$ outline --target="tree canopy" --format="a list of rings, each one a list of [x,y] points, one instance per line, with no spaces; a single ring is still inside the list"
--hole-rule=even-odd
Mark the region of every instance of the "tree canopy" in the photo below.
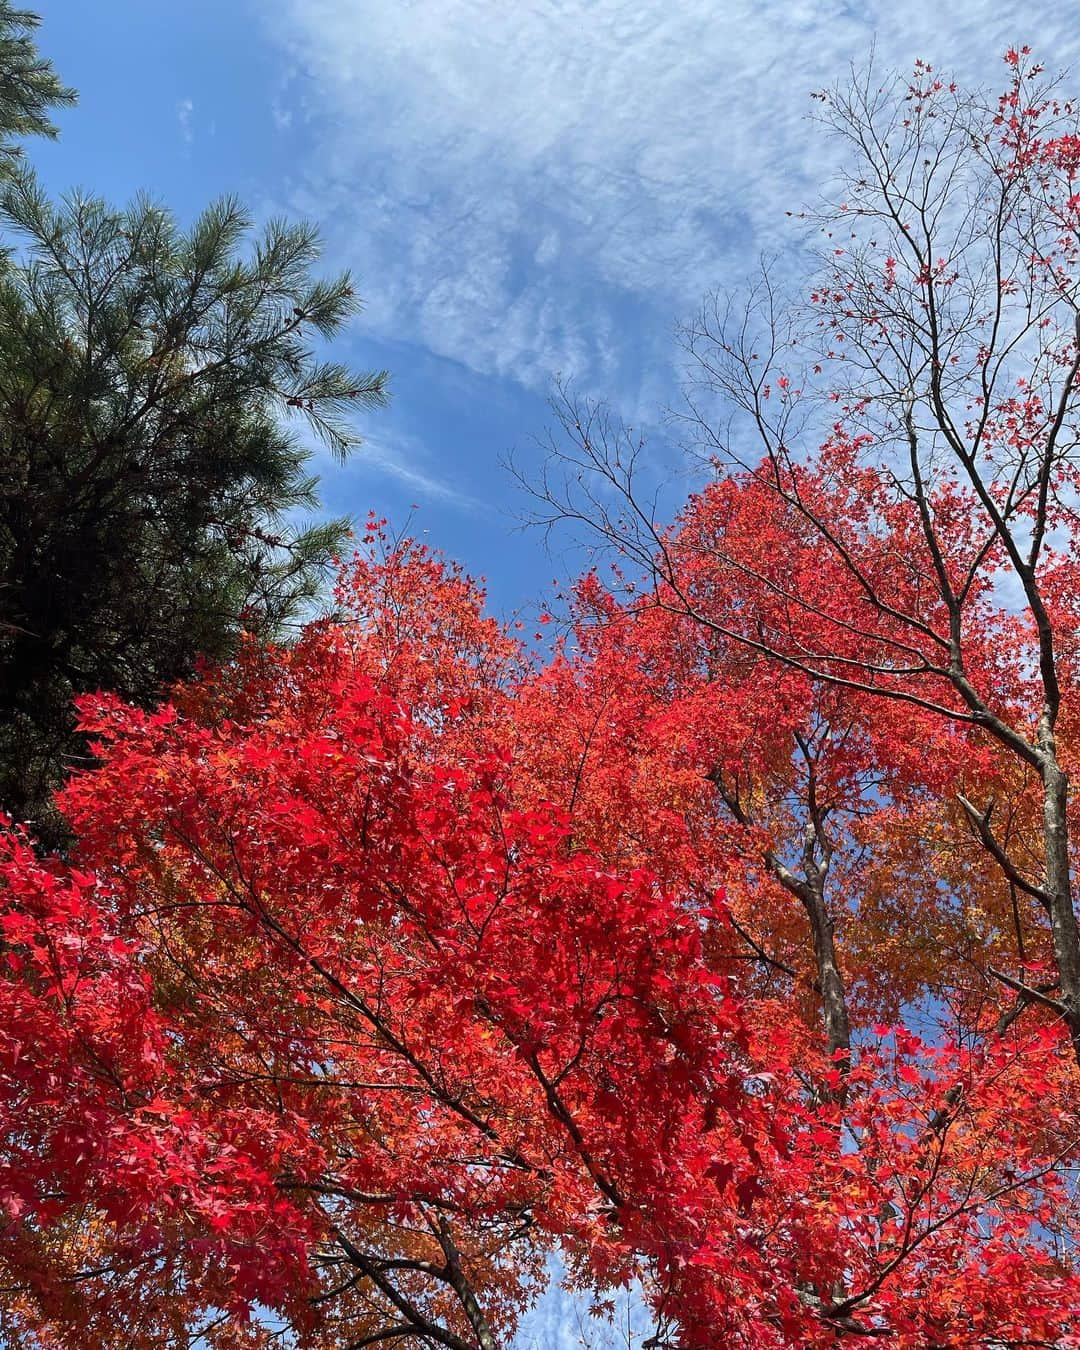
[[[375,517],[339,575],[333,610],[283,642],[275,587],[243,596],[248,621],[155,705],[116,674],[75,701],[91,764],[56,799],[72,835],[62,858],[14,824],[0,831],[0,1329],[27,1346],[424,1346],[487,1350],[507,1344],[556,1251],[572,1288],[601,1300],[636,1279],[655,1319],[649,1350],[890,1344],[899,1350],[1080,1345],[1080,953],[1074,897],[1080,566],[1076,509],[1080,343],[1080,116],[1023,51],[1010,51],[1002,97],[965,93],[920,63],[910,81],[866,80],[822,96],[826,121],[854,147],[847,198],[822,213],[828,248],[808,299],[784,303],[767,275],[741,308],[711,303],[687,337],[701,370],[687,412],[709,472],[669,525],[659,524],[637,485],[642,445],[595,403],[562,402],[560,454],[536,489],[549,519],[577,519],[617,551],[616,567],[577,580],[561,637],[541,655],[486,611],[483,592],[459,570]],[[282,228],[249,264],[196,265],[242,227],[224,209],[188,238],[150,209],[121,218],[77,202],[57,217],[25,181],[8,194],[46,250],[10,283],[17,314],[54,305],[78,334],[69,377],[104,393],[64,404],[44,381],[22,390],[24,417],[71,417],[87,464],[105,463],[141,499],[104,428],[135,424],[128,453],[153,444],[184,473],[211,475],[219,426],[294,465],[272,409],[283,401],[335,436],[330,415],[365,388],[300,349],[302,325],[339,322],[345,290],[253,282],[280,240],[307,240]],[[109,240],[124,311],[152,318],[98,349],[81,281],[63,246],[73,230]],[[164,362],[146,342],[159,306],[197,315]],[[162,633],[183,613],[178,573],[162,571]],[[168,552],[164,501],[129,527]],[[248,517],[226,518],[252,549],[278,549]],[[216,555],[206,567],[241,592],[245,575]],[[245,362],[221,374],[238,331]]]
[[[505,1341],[549,1250],[559,1247],[577,1285],[600,1292],[636,1274],[653,1300],[662,1344],[825,1345],[885,1328],[896,1345],[1061,1342],[1080,1292],[1068,1258],[1076,1218],[1066,1197],[1080,1137],[1068,1031],[1006,990],[998,1001],[962,965],[923,965],[936,928],[980,955],[961,918],[934,914],[935,873],[912,881],[911,960],[879,960],[872,950],[882,878],[915,862],[901,800],[924,785],[907,773],[873,813],[859,790],[899,729],[799,682],[743,670],[785,710],[763,738],[713,739],[751,709],[737,682],[666,665],[680,634],[604,602],[609,622],[587,660],[533,675],[465,579],[407,541],[352,565],[339,588],[340,619],[313,623],[293,649],[250,645],[240,661],[188,688],[177,704],[148,714],[104,695],[81,705],[102,766],[71,783],[61,800],[80,842],[75,870],[44,862],[13,837],[6,858],[5,1094],[1,1103],[11,1328],[48,1346],[77,1329],[102,1345],[271,1340],[247,1319],[255,1305],[274,1311],[303,1345],[410,1343],[487,1348]],[[823,850],[848,846],[845,818],[860,830],[869,876],[840,890],[850,915],[833,956],[859,989],[854,1043],[835,1034],[820,974],[847,858],[824,878]],[[960,1022],[928,1038],[895,1017],[895,1005],[950,982]],[[978,774],[978,746],[952,744],[956,774]],[[809,808],[821,832],[807,841],[800,815]],[[803,835],[802,862],[789,850],[785,829]]]
[[[22,155],[22,147],[13,139],[29,135],[56,136],[56,128],[50,119],[50,110],[75,103],[75,92],[62,85],[50,62],[42,58],[33,38],[40,21],[36,14],[14,8],[7,0],[0,0],[0,166],[6,173]]]

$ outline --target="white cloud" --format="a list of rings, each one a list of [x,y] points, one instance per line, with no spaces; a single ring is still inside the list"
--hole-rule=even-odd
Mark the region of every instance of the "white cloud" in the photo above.
[[[367,323],[386,336],[411,340],[483,372],[542,387],[557,369],[616,392],[631,413],[667,383],[671,325],[713,284],[738,281],[760,249],[775,247],[789,227],[783,212],[815,196],[834,155],[805,120],[809,93],[864,59],[873,40],[882,63],[906,67],[919,55],[981,81],[998,81],[1005,47],[1026,39],[1056,65],[1078,61],[1080,42],[1072,0],[1048,0],[1035,21],[990,0],[945,9],[938,0],[870,0],[862,5],[830,0],[470,0],[284,0],[263,13],[292,66],[284,97],[303,101],[313,142],[288,204],[324,221],[337,250],[355,262],[370,303]]]
[[[182,138],[186,144],[191,144],[194,137],[193,125],[194,103],[191,98],[183,98],[177,105],[177,118]]]
[[[343,468],[323,450],[316,448],[320,478],[324,484],[332,483],[342,475],[361,478],[384,476],[391,478],[413,491],[417,497],[462,512],[471,513],[485,509],[481,502],[448,483],[428,467],[428,454],[420,444],[406,434],[396,433],[386,436],[371,433],[371,428],[365,428],[363,441]]]
[[[584,1293],[572,1297],[560,1283],[565,1272],[561,1262],[556,1255],[549,1260],[548,1285],[522,1319],[512,1345],[512,1350],[640,1350],[644,1342],[656,1332],[638,1285],[610,1291],[611,1314],[600,1314]]]

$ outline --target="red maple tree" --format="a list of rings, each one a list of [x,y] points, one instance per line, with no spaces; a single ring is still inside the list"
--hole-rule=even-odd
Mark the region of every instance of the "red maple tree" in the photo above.
[[[642,832],[630,852],[599,826],[604,785],[579,786],[577,802],[540,797],[537,775],[567,723],[541,719],[514,650],[461,577],[408,543],[347,573],[339,598],[347,620],[314,624],[292,650],[253,649],[152,715],[100,698],[82,709],[103,763],[66,790],[63,804],[80,838],[79,870],[41,861],[13,835],[6,865],[3,1097],[10,1325],[44,1345],[91,1337],[103,1344],[170,1344],[183,1334],[223,1345],[271,1340],[267,1309],[304,1345],[420,1343],[490,1348],[511,1329],[546,1252],[558,1245],[579,1282],[601,1289],[638,1274],[670,1334],[683,1344],[810,1345],[887,1328],[898,1344],[981,1343],[989,1333],[1054,1341],[1076,1292],[1054,1242],[1068,1233],[1060,1202],[1078,1134],[1067,1096],[1075,1073],[1054,1027],[1018,1022],[987,1043],[927,1045],[905,1030],[880,1028],[855,1061],[816,1033],[806,991],[795,1003],[746,971],[743,926],[715,886],[759,845],[763,827],[743,822],[666,870],[650,866],[691,819],[674,800],[686,787],[654,758],[646,800],[623,794]],[[670,708],[623,681],[632,721],[663,748]],[[578,683],[600,678],[606,654],[594,651]]]
[[[490,616],[475,585],[412,542],[386,540],[377,522],[340,580],[336,618],[311,624],[293,647],[251,647],[147,712],[98,696],[80,709],[101,761],[60,798],[79,844],[71,860],[43,859],[10,827],[0,857],[0,1263],[5,1337],[40,1346],[434,1345],[483,1350],[505,1343],[555,1249],[575,1286],[603,1293],[636,1277],[655,1311],[654,1346],[822,1346],[877,1338],[902,1348],[1079,1344],[1080,1280],[1075,1266],[1080,954],[1070,890],[1077,625],[1072,412],[1080,353],[1073,325],[1075,114],[1016,52],[1001,102],[965,96],[922,66],[896,96],[869,82],[823,105],[877,171],[854,177],[841,215],[854,221],[811,305],[820,347],[804,379],[769,289],[770,334],[698,332],[711,382],[748,415],[765,457],[726,466],[664,530],[637,504],[630,448],[595,410],[567,408],[571,453],[606,479],[582,513],[620,546],[633,589],[588,575],[577,588],[573,631],[548,663],[537,666]],[[829,421],[811,456],[813,365],[827,381]]]

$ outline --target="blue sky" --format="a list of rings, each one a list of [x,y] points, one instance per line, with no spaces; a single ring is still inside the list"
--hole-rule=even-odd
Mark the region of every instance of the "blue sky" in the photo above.
[[[350,265],[368,306],[341,347],[353,360],[392,371],[393,407],[365,421],[366,444],[344,470],[327,466],[323,491],[328,508],[362,517],[370,506],[401,522],[416,503],[415,528],[489,582],[492,601],[504,613],[542,597],[563,564],[546,558],[539,535],[517,532],[513,513],[524,504],[498,462],[511,449],[527,462],[548,425],[545,397],[557,373],[609,400],[637,426],[662,430],[662,411],[679,397],[675,321],[690,314],[708,287],[737,285],[763,250],[790,254],[795,240],[785,210],[806,203],[826,179],[835,153],[806,119],[810,93],[865,57],[874,41],[882,64],[908,65],[917,54],[979,81],[997,81],[1004,48],[1027,39],[1053,64],[1079,66],[1080,34],[1071,2],[1052,0],[1040,8],[1037,32],[1025,32],[1020,6],[961,2],[947,15],[938,0],[854,4],[841,0],[346,0],[40,0],[43,47],[82,99],[62,120],[62,140],[33,152],[50,187],[81,185],[121,200],[145,188],[188,218],[217,193],[237,192],[260,214],[308,215],[323,226],[329,265]]]
[[[349,360],[391,370],[393,406],[364,420],[365,443],[345,469],[326,465],[323,496],[329,509],[361,517],[371,508],[413,527],[489,582],[492,603],[504,614],[541,599],[560,570],[537,535],[517,532],[513,513],[524,505],[499,461],[511,450],[527,463],[549,423],[545,395],[560,372],[664,443],[663,409],[678,400],[677,320],[690,314],[709,287],[736,287],[763,251],[794,259],[798,242],[784,211],[804,205],[827,182],[836,152],[807,120],[810,93],[866,59],[873,42],[881,65],[907,68],[918,55],[970,82],[996,84],[1005,48],[1028,41],[1050,66],[1080,68],[1080,32],[1074,0],[1045,0],[1036,17],[1016,2],[920,0],[511,0],[183,0],[26,0],[43,14],[41,45],[82,100],[61,118],[62,140],[31,151],[50,188],[80,185],[121,201],[145,188],[188,220],[213,196],[235,191],[261,216],[283,213],[315,219],[324,230],[328,266],[351,266],[368,307],[341,345]],[[529,1350],[577,1345],[576,1321],[553,1303],[521,1340]]]

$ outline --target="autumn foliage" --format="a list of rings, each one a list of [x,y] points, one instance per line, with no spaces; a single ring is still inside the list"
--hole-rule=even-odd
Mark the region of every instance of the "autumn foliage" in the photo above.
[[[210,1344],[260,1343],[269,1309],[309,1345],[356,1344],[396,1326],[420,1343],[496,1345],[512,1326],[545,1251],[560,1247],[578,1281],[602,1290],[636,1273],[684,1344],[832,1344],[838,1331],[888,1324],[898,1344],[984,1343],[991,1334],[1056,1342],[1075,1299],[1065,1189],[1079,1127],[1069,1103],[1076,1068],[1057,1028],[1032,1013],[982,1037],[927,1042],[898,1026],[868,1027],[857,1055],[825,1047],[797,902],[761,873],[760,855],[787,825],[793,737],[846,715],[847,741],[819,771],[822,791],[853,802],[872,752],[857,717],[786,678],[778,694],[787,712],[766,727],[739,678],[694,680],[693,641],[660,681],[654,659],[680,649],[679,623],[657,612],[618,612],[587,582],[582,602],[607,608],[607,625],[581,632],[585,650],[533,675],[463,579],[408,543],[345,574],[340,597],[347,621],[313,625],[293,650],[255,649],[151,715],[99,698],[81,712],[104,762],[67,789],[63,803],[81,841],[77,869],[41,861],[13,834],[5,857],[4,1259],[20,1290],[7,1315],[24,1336],[62,1345],[74,1325],[101,1344],[170,1344],[202,1327]],[[744,791],[746,820],[722,819],[711,774],[760,774]],[[756,906],[774,909],[767,963],[742,941]],[[896,998],[866,976],[865,1010]],[[893,807],[872,827],[889,842]]]
[[[643,515],[637,535],[600,518],[623,560],[577,583],[565,632],[542,661],[489,615],[476,585],[414,541],[390,539],[377,521],[340,575],[335,617],[311,623],[292,647],[249,642],[237,659],[179,687],[152,713],[99,694],[78,710],[99,761],[58,798],[78,843],[68,859],[45,858],[10,824],[0,852],[0,1272],[4,1339],[32,1346],[435,1345],[474,1350],[506,1345],[556,1252],[572,1286],[600,1298],[636,1278],[655,1316],[654,1346],[824,1347],[873,1339],[895,1347],[1080,1346],[1075,1178],[1080,1156],[1080,957],[1072,899],[1079,617],[1074,474],[1067,452],[1080,350],[1075,332],[1037,326],[1027,358],[1058,393],[995,389],[985,372],[1007,312],[993,302],[979,358],[953,378],[939,352],[885,402],[842,393],[813,454],[789,451],[792,410],[803,395],[777,349],[742,391],[766,454],[718,471],[665,530]],[[1046,226],[1056,240],[1016,283],[1069,299],[1077,140],[1031,130],[1071,115],[1051,96],[1029,101],[1027,57],[1011,53],[1012,91],[985,114],[1003,200],[1025,182],[1022,232]],[[895,251],[869,276],[873,250],[820,301],[881,377],[895,356],[882,294],[942,316],[963,285]],[[569,424],[581,454],[634,500],[588,416]],[[956,92],[921,69],[912,97],[961,124]],[[969,400],[965,432],[949,402]]]

